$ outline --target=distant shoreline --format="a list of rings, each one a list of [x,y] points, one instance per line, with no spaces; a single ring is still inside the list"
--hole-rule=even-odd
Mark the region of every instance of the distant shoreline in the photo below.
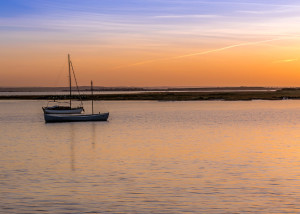
[[[195,101],[218,100],[230,101],[257,100],[272,100],[295,99],[300,99],[300,88],[286,88],[284,89],[273,90],[249,91],[230,91],[200,92],[178,91],[174,92],[170,91],[156,92],[144,92],[124,94],[125,93],[103,94],[95,94],[93,97],[94,100],[145,100],[168,101]],[[0,96],[1,100],[59,100],[69,99],[69,95],[15,95],[11,96]],[[91,100],[91,95],[85,95],[80,96],[82,100]],[[71,99],[80,99],[79,95],[74,95]]]
[[[117,91],[146,91],[144,92],[151,91],[254,91],[262,91],[277,90],[282,88],[268,87],[242,87],[244,86],[238,87],[110,87],[94,86],[94,91],[112,91],[110,92]],[[69,87],[0,87],[0,92],[62,92],[69,91]],[[79,86],[79,90],[82,91],[88,91],[90,90],[90,86]],[[72,90],[77,90],[77,88],[72,86]]]

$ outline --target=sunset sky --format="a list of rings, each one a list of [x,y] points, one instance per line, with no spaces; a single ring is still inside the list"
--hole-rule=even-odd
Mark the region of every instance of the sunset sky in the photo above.
[[[300,86],[300,1],[290,0],[145,0],[0,0],[0,87],[19,86],[67,86],[67,54],[70,53],[77,77],[79,85],[89,85],[90,79],[98,86],[247,86]]]

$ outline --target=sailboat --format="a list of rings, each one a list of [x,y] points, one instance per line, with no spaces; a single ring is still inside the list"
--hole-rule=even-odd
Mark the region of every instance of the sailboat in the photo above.
[[[72,95],[72,79],[71,70],[72,68],[74,78],[75,80],[78,91],[79,93],[79,91],[75,74],[72,63],[70,59],[70,55],[68,53],[68,58],[69,76],[69,94],[70,98],[69,105],[58,105],[42,107],[43,110],[45,114],[78,114],[85,110],[84,109],[82,106],[82,102],[81,101],[81,106],[73,107],[72,106],[72,99],[71,101]]]
[[[92,114],[44,114],[44,118],[46,123],[61,122],[74,122],[93,121],[107,121],[109,116],[109,112],[105,113],[102,113],[94,114],[93,97],[93,82],[91,81],[92,107]]]

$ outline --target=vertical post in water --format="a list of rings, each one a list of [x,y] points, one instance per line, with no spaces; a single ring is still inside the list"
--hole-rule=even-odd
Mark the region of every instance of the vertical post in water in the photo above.
[[[94,112],[93,108],[94,110],[93,105],[93,81],[91,81],[91,93],[92,99],[91,97],[92,101],[92,114],[94,114]]]
[[[71,85],[71,69],[70,65],[71,67],[70,62],[71,64],[70,59],[70,54],[68,54],[68,59],[69,73],[69,87],[70,95],[69,93],[70,97],[70,110],[71,108],[71,104],[72,106],[71,99],[72,94]]]

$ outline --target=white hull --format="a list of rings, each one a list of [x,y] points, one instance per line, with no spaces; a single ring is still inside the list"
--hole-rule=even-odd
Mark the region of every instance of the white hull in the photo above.
[[[57,122],[73,122],[92,121],[107,121],[108,117],[109,117],[109,113],[101,113],[97,114],[76,114],[72,115],[68,114],[44,114],[44,118],[46,123]]]
[[[51,109],[43,108],[44,113],[47,114],[80,114],[83,110],[83,109],[81,106],[80,108],[68,109]]]

